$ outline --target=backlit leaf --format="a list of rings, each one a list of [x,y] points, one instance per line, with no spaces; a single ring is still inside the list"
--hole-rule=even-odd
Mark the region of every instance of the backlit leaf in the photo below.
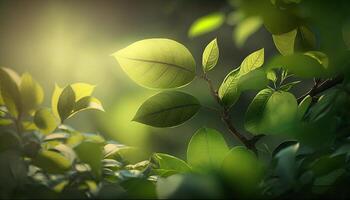
[[[252,53],[245,58],[241,64],[240,69],[240,75],[243,75],[258,68],[262,66],[264,62],[264,50],[263,48],[261,49],[256,51]]]
[[[23,112],[33,113],[36,108],[43,102],[44,97],[44,93],[42,88],[39,83],[35,80],[34,80],[30,74],[26,73],[24,74],[23,74],[21,78],[21,82],[19,86],[19,88],[21,95]]]
[[[196,114],[200,107],[200,104],[196,98],[188,94],[182,92],[174,91],[168,91],[159,93],[151,97],[144,102],[138,110],[133,120],[141,123],[156,127],[170,127],[178,125],[183,123],[191,118]]]
[[[254,17],[249,17],[245,19],[238,23],[233,32],[233,38],[235,42],[238,47],[242,47],[247,39],[259,29],[262,25],[263,24],[261,18],[256,16],[252,16]]]
[[[188,33],[189,37],[197,37],[197,36],[205,34],[215,30],[221,26],[224,22],[225,18],[225,16],[223,13],[219,12],[215,12],[202,17],[201,17],[195,21],[193,23],[190,28]]]
[[[220,167],[222,162],[229,150],[225,141],[221,133],[213,129],[207,128],[201,128],[193,135],[188,145],[187,154],[187,160],[190,165],[195,169],[204,170],[212,168],[216,168]]]
[[[283,55],[290,55],[294,53],[294,51],[295,39],[297,34],[297,30],[295,29],[291,31],[283,34],[277,35],[272,35],[274,43],[279,52]]]
[[[209,43],[206,47],[203,53],[202,60],[203,71],[206,72],[210,71],[211,70],[216,66],[219,56],[219,50],[217,42],[217,39],[215,39]]]
[[[157,39],[149,39],[138,41],[119,51],[113,54],[126,74],[134,81],[142,86],[150,88],[164,89],[181,87],[191,82],[195,76],[195,60],[187,48],[181,44],[173,40],[156,38]]]
[[[77,102],[78,101],[84,97],[91,96],[96,86],[94,85],[89,84],[85,83],[73,83],[75,84],[71,84],[71,86],[75,94],[75,98]]]
[[[155,170],[155,172],[159,173],[160,176],[167,176],[172,175],[178,173],[187,173],[191,171],[191,169],[186,162],[180,159],[170,155],[161,153],[154,153],[152,157],[157,166]]]
[[[0,68],[0,89],[2,98],[9,112],[12,116],[17,117],[19,113],[22,109],[22,106],[21,97],[18,84],[19,84],[19,79],[17,74],[13,70],[6,68]]]

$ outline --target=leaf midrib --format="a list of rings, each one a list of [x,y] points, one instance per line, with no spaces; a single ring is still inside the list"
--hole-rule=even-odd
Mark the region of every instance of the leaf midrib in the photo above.
[[[191,73],[194,73],[194,71],[192,71],[183,66],[174,64],[173,63],[169,63],[160,61],[151,60],[138,58],[134,58],[128,57],[117,55],[117,57],[118,57],[131,60],[136,61],[143,62],[154,63],[158,64],[169,65],[169,66],[177,68]]]
[[[199,106],[199,104],[194,104],[195,103],[191,104],[187,104],[176,106],[169,108],[164,109],[154,112],[145,114],[133,119],[135,121],[136,119],[136,121],[142,118],[153,115],[158,114],[164,112],[170,111],[171,110],[184,108],[194,106]]]

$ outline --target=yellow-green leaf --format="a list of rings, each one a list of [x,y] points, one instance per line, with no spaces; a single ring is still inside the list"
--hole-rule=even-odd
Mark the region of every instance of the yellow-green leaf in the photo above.
[[[223,138],[222,134],[214,129],[206,128],[201,128],[193,135],[188,145],[187,154],[187,160],[190,165],[196,169],[203,170],[214,168],[218,168],[220,167],[225,156],[229,151],[226,143],[224,138]]]
[[[217,42],[217,39],[214,39],[207,45],[203,53],[202,60],[203,71],[206,72],[210,71],[211,70],[216,66],[219,56],[219,50]]]
[[[245,58],[241,64],[239,73],[241,74],[239,75],[243,75],[258,68],[262,66],[264,62],[264,48],[261,49],[256,51],[252,53]]]
[[[75,98],[77,102],[78,101],[84,97],[91,96],[96,86],[94,85],[89,84],[85,83],[73,83],[75,84],[71,84],[71,86],[75,94]]]
[[[48,134],[51,133],[55,130],[58,125],[58,123],[57,119],[53,114],[50,109],[46,108],[42,108],[42,109],[37,110],[34,116],[34,122],[37,128],[38,127],[44,134]]]
[[[239,23],[238,23],[233,32],[233,38],[235,42],[238,47],[242,47],[247,39],[261,27],[263,23],[262,22],[261,18],[257,16],[252,16],[254,17],[249,17],[243,20]]]
[[[41,86],[37,81],[33,79],[31,75],[27,73],[26,73],[22,75],[20,84],[19,88],[21,95],[23,112],[28,112],[26,113],[32,114],[37,107],[42,103],[44,98],[44,94],[43,90]]]
[[[218,28],[223,24],[225,20],[225,16],[223,13],[219,12],[215,12],[202,17],[201,17],[192,23],[188,32],[188,36],[191,37],[196,37],[210,32],[213,31]]]
[[[21,96],[20,93],[18,84],[19,80],[18,75],[13,70],[6,68],[0,68],[0,87],[1,95],[8,111],[13,117],[17,117],[20,112],[21,112],[22,108]]]
[[[63,90],[64,89],[60,88],[56,83],[55,86],[52,96],[51,101],[51,109],[53,113],[58,119],[60,118],[57,107],[59,98]]]
[[[72,164],[70,160],[59,153],[54,151],[47,150],[43,150],[38,153],[38,154],[32,161],[33,164],[43,169],[45,172],[55,174],[61,174],[69,170],[70,169]]]
[[[145,87],[152,88],[161,89],[176,88],[184,86],[190,83],[195,76],[195,61],[189,50],[183,45],[173,40],[157,38],[155,39],[149,39],[138,41],[119,51],[113,54],[126,74],[134,81],[140,85]]]
[[[283,34],[277,35],[272,35],[274,43],[279,52],[283,55],[290,55],[294,53],[294,49],[295,41],[297,33],[297,29],[295,29],[291,31]]]

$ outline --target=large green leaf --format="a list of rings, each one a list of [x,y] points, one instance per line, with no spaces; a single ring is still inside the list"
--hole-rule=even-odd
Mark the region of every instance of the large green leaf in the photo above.
[[[33,119],[36,126],[37,127],[44,133],[47,134],[51,133],[55,130],[58,125],[58,123],[57,119],[53,114],[50,109],[46,108],[41,108],[43,109],[40,109],[35,112],[34,119]]]
[[[283,55],[290,55],[294,53],[294,51],[295,39],[297,34],[297,30],[295,29],[291,31],[283,34],[277,35],[272,35],[273,40],[276,47],[279,52]]]
[[[211,70],[216,66],[219,56],[219,50],[217,42],[217,39],[215,39],[209,43],[206,47],[203,53],[202,60],[203,71],[206,72],[210,71]]]
[[[233,38],[235,42],[238,47],[242,47],[246,40],[259,29],[262,25],[263,24],[261,18],[256,16],[252,16],[245,19],[238,23],[238,24],[234,30],[233,33]]]
[[[9,112],[12,116],[17,117],[20,112],[21,112],[22,108],[21,95],[20,96],[19,85],[19,80],[20,80],[17,74],[13,70],[6,68],[0,68],[0,89],[2,98]]]
[[[282,182],[287,183],[287,187],[288,186],[295,180],[297,171],[296,154],[299,148],[299,143],[292,141],[288,141],[279,145],[276,149],[280,150],[278,151],[274,150],[276,159],[277,159],[276,170],[277,175],[279,176]]]
[[[19,86],[19,88],[21,95],[22,104],[23,112],[33,113],[36,108],[43,102],[44,97],[44,93],[42,88],[39,83],[35,80],[34,80],[30,74],[26,73],[24,74],[23,74],[21,78],[21,82]]]
[[[152,157],[152,158],[155,162],[157,166],[156,165],[156,169],[153,170],[161,176],[169,176],[178,173],[187,173],[191,171],[191,169],[188,165],[187,163],[180,159],[171,155],[160,153],[155,153]]]
[[[272,59],[268,64],[268,68],[282,68],[287,70],[291,73],[303,78],[324,77],[328,74],[327,73],[326,69],[323,65],[319,63],[319,61],[307,55],[296,53],[292,55],[282,56],[277,56]]]
[[[176,88],[181,87],[191,82],[195,76],[195,60],[187,48],[181,44],[173,40],[156,38],[157,39],[149,39],[138,41],[119,51],[113,54],[126,74],[134,81],[139,84],[146,87],[159,89]]]
[[[238,83],[238,87],[240,91],[251,90],[257,90],[262,89],[267,86],[268,81],[266,72],[262,69],[256,69],[244,75],[239,77]]]
[[[222,164],[222,170],[228,180],[235,189],[242,195],[247,196],[245,195],[251,196],[257,190],[258,186],[263,174],[263,166],[258,160],[254,153],[246,148],[241,146],[238,146],[231,149],[226,155]]]
[[[245,58],[241,64],[240,68],[240,72],[238,72],[242,75],[244,75],[249,72],[260,67],[264,64],[264,48],[261,49],[256,51],[252,53]]]
[[[282,91],[278,91],[274,92],[270,89],[264,89],[258,93],[249,106],[247,112],[245,116],[245,128],[252,133],[256,135],[264,133],[267,134],[282,133],[287,130],[293,123],[296,118],[297,112],[297,102],[294,96],[290,93]]]
[[[200,104],[196,98],[188,94],[182,92],[174,91],[165,91],[167,92],[162,92],[155,95],[146,100],[141,106],[132,120],[155,127],[170,127],[178,125],[183,123],[188,120],[196,114],[200,107]]]
[[[70,169],[72,164],[70,160],[63,155],[55,151],[45,150],[41,150],[38,154],[32,161],[33,164],[41,168],[48,173],[59,174],[63,173],[69,170]]]
[[[313,98],[309,95],[308,95],[299,103],[298,108],[298,112],[297,117],[300,121],[302,119],[308,110],[310,105],[311,105],[312,99]]]
[[[213,129],[207,128],[201,128],[193,135],[188,145],[187,154],[187,160],[190,165],[195,169],[203,170],[220,167],[223,160],[225,156],[229,150],[225,141],[221,133]]]
[[[85,83],[72,83],[71,86],[74,92],[76,101],[78,101],[84,97],[91,96],[96,86],[94,85],[89,84]]]
[[[64,88],[64,89],[59,97],[57,107],[58,113],[60,117],[61,121],[63,121],[69,117],[73,111],[75,106],[75,94],[71,86],[70,85]]]
[[[102,164],[103,154],[103,149],[102,144],[91,141],[85,141],[80,144],[74,148],[75,151],[79,159],[83,162],[89,164],[93,173],[98,177],[101,175]]]
[[[223,24],[225,19],[225,15],[221,12],[215,12],[202,17],[193,22],[188,32],[189,37],[196,37],[210,32],[213,31],[218,28]]]

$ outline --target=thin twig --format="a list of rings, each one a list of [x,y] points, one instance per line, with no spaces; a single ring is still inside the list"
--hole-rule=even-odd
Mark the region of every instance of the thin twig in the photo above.
[[[297,99],[298,103],[300,103],[305,97],[309,95],[312,97],[313,97],[329,89],[342,82],[343,81],[343,77],[340,76],[336,77],[337,78],[327,80],[321,83],[320,83],[317,81],[316,80],[314,85],[308,92],[301,96]]]
[[[202,79],[206,81],[210,90],[212,95],[216,101],[222,108],[221,118],[232,135],[233,135],[237,138],[249,149],[257,153],[257,149],[255,147],[255,141],[254,143],[250,140],[246,138],[243,134],[239,133],[232,123],[231,118],[229,112],[229,110],[222,105],[217,90],[215,90],[211,80],[208,78],[206,74],[202,75],[204,76],[200,76]]]

